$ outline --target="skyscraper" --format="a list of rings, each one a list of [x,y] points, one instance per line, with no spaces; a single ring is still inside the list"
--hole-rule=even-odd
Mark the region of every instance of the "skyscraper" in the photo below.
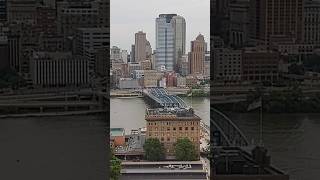
[[[0,0],[0,22],[6,22],[7,20],[7,0]]]
[[[36,20],[37,10],[36,12],[37,4],[38,4],[36,0],[15,0],[13,1],[7,1],[7,13],[8,11],[7,17],[9,22],[12,23],[24,23],[35,24]]]
[[[204,66],[205,55],[206,49],[206,43],[203,35],[199,34],[196,39],[197,40],[191,41],[191,52],[189,53],[190,65],[190,73],[193,74],[203,74]]]
[[[181,16],[176,16],[172,18],[172,24],[174,31],[174,44],[175,42],[174,48],[174,52],[175,56],[174,59],[175,69],[178,73],[179,71],[179,66],[180,62],[179,61],[182,56],[183,55],[185,54],[186,38],[186,24],[185,19]]]
[[[133,45],[135,44],[131,45],[130,60],[130,62],[135,62],[135,45]]]
[[[174,29],[172,25],[171,21],[173,17],[177,16],[177,14],[160,14],[158,18],[156,18],[156,69],[158,70],[162,70],[173,71],[174,69],[174,56],[175,58],[174,51],[174,41],[175,43],[174,36]]]
[[[122,50],[121,53],[121,58],[123,62],[124,63],[128,63],[128,54],[127,50]]]
[[[156,66],[158,70],[165,67],[166,71],[179,71],[179,61],[182,55],[185,54],[186,32],[186,23],[184,18],[175,14],[160,14],[156,21],[156,36],[157,62]]]
[[[305,37],[304,39],[306,43],[311,44],[320,45],[320,1],[314,1],[311,0],[306,2],[304,7],[305,15]]]
[[[107,12],[109,8],[107,1],[101,0],[94,0],[90,1],[57,1],[57,23],[58,33],[66,37],[73,36],[77,28],[100,28],[98,27],[108,28],[109,20]]]
[[[102,49],[106,50],[108,49],[108,45],[109,39],[108,29],[104,28],[78,28],[76,31],[75,46],[76,50],[76,54],[83,56],[88,58],[90,65],[91,70],[93,71],[96,69],[95,54],[97,51]]]
[[[135,33],[135,60],[136,62],[140,62],[146,60],[146,48],[147,42],[146,37],[146,33],[145,33],[141,31],[137,32],[139,33]]]
[[[151,58],[152,52],[152,48],[149,41],[146,41],[146,58],[150,60]]]
[[[297,41],[297,42],[301,42],[303,38],[303,0],[283,0],[279,1],[263,0],[251,0],[250,3],[251,30],[250,34],[262,44],[268,44],[271,38],[280,37],[284,37],[291,38]]]
[[[229,43],[229,13],[230,9],[229,6],[230,0],[214,0],[212,1],[211,2],[211,19],[210,19],[212,26],[211,31],[212,35],[217,36],[218,36],[223,39],[224,43],[227,44]]]
[[[229,22],[230,23],[229,30],[229,44],[234,47],[241,47],[247,44],[248,44],[249,40],[248,30],[249,26],[249,0],[238,0],[230,2],[229,9],[230,13]]]
[[[121,57],[121,52],[120,48],[116,47],[118,46],[113,46],[110,50],[110,59],[113,60],[119,60],[123,57]]]

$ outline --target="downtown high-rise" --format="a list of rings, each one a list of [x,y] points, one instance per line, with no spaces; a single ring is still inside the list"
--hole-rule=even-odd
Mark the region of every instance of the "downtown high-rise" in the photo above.
[[[266,45],[272,41],[276,38],[290,38],[298,42],[302,42],[303,38],[303,0],[283,0],[279,1],[257,0],[250,1],[251,33],[250,31],[251,36],[259,42]]]
[[[140,62],[146,60],[146,46],[147,42],[146,37],[146,33],[145,33],[141,31],[137,32],[139,33],[135,33],[135,60],[136,62]]]
[[[186,44],[186,24],[185,19],[181,16],[176,16],[172,18],[172,23],[174,31],[174,50],[175,58],[174,56],[175,71],[180,72],[179,70],[179,66],[177,66],[181,63],[180,61],[181,57],[185,54]]]
[[[199,34],[194,41],[191,41],[191,51],[189,54],[190,72],[192,74],[203,74],[204,70],[204,67],[205,53],[207,49],[207,45],[204,39],[204,36],[200,34]]]
[[[178,61],[185,52],[186,27],[185,19],[177,14],[160,14],[158,18],[156,18],[156,69],[159,70],[172,71],[177,70]]]

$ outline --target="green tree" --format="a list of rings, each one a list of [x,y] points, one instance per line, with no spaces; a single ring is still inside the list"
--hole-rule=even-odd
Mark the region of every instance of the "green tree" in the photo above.
[[[164,146],[160,143],[159,139],[155,138],[151,138],[147,139],[143,147],[145,152],[145,158],[150,161],[156,161],[163,160],[165,157],[165,151]]]
[[[176,144],[175,147],[175,155],[177,160],[182,161],[190,161],[197,160],[198,156],[197,156],[195,147],[191,141],[187,138],[180,138],[182,139],[178,139]]]
[[[116,157],[115,157],[113,149],[111,149],[111,157],[110,162],[111,180],[118,180],[120,176],[121,172],[121,160]]]

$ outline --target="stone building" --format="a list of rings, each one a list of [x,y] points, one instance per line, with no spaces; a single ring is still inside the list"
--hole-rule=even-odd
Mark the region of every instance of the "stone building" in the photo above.
[[[164,110],[160,109],[147,109],[147,113],[145,117],[147,125],[147,129],[146,138],[155,138],[159,139],[164,146],[166,151],[167,158],[174,156],[175,152],[175,144],[179,138],[188,138],[194,144],[196,151],[199,157],[200,149],[200,117],[194,114],[193,109],[182,109],[177,109]]]

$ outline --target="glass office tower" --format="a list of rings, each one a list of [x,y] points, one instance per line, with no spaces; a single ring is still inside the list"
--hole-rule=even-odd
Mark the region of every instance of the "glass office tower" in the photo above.
[[[175,58],[174,51],[174,29],[172,25],[171,21],[174,16],[178,16],[175,14],[160,14],[158,18],[156,18],[156,69],[162,71],[173,71],[174,69],[174,56]]]

